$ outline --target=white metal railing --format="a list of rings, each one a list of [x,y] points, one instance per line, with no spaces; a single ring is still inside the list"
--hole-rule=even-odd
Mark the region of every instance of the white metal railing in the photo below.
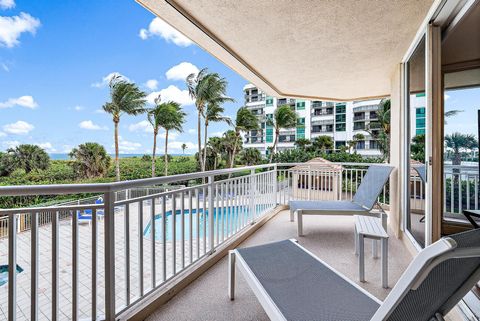
[[[0,187],[0,195],[4,196],[97,193],[103,196],[103,204],[85,204],[81,202],[33,208],[1,209],[0,230],[8,229],[7,236],[0,240],[0,249],[8,249],[8,255],[0,255],[0,264],[9,264],[8,283],[0,288],[0,297],[9,297],[5,307],[0,299],[0,309],[13,321],[20,313],[35,321],[41,315],[53,320],[65,317],[69,319],[114,320],[143,302],[145,298],[163,289],[164,285],[193,264],[202,260],[280,204],[287,204],[290,199],[352,199],[369,164],[337,163],[321,168],[308,163],[272,164],[112,183],[95,184]],[[179,184],[196,179],[197,184],[166,190],[155,190],[160,184]],[[151,193],[133,195],[126,191],[150,187]],[[388,186],[379,198],[380,203],[388,204]],[[16,264],[23,265],[24,271],[17,276]],[[28,225],[23,231],[18,229],[19,224]]]
[[[478,166],[454,165],[444,165],[444,205],[443,203],[444,212],[455,216],[461,213],[466,209],[479,209],[479,181]]]

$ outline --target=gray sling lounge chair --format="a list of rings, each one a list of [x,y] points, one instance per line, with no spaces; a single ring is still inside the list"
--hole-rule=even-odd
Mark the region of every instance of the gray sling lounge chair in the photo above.
[[[356,193],[351,201],[344,200],[342,201],[289,201],[290,211],[290,220],[294,222],[294,213],[297,212],[298,228],[298,234],[300,237],[303,233],[303,224],[302,215],[355,215],[380,216],[370,212],[376,203],[377,199],[388,179],[393,167],[384,165],[371,165],[361,181]],[[384,229],[386,227],[386,216],[382,215]]]
[[[288,240],[247,248],[232,250],[229,254],[229,297],[234,300],[235,266],[240,270],[271,320],[362,321],[379,321],[383,320],[396,321],[406,320],[425,321],[440,321],[468,292],[480,279],[480,230],[473,230],[444,238],[423,250],[416,256],[385,300],[381,301],[339,273],[292,240]]]

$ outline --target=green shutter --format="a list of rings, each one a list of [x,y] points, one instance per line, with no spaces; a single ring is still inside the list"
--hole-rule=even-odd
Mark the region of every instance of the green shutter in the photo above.
[[[296,103],[296,109],[299,110],[304,110],[305,108],[305,101],[301,100],[297,100]]]
[[[266,100],[266,106],[273,106],[273,98],[271,97],[267,97]]]

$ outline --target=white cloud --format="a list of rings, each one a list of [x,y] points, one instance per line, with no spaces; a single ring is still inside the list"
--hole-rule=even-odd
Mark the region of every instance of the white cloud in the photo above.
[[[81,111],[85,109],[83,106],[78,105],[72,108],[76,111]]]
[[[20,145],[20,142],[18,141],[3,141],[2,144],[3,145],[5,149],[12,148],[16,147],[16,146]]]
[[[188,90],[180,90],[177,86],[171,85],[166,88],[159,91],[150,93],[147,97],[147,102],[154,105],[154,101],[160,94],[162,101],[174,101],[182,105],[192,105],[194,102],[189,95]]]
[[[129,125],[129,131],[136,132],[134,131],[139,131],[149,133],[153,133],[153,128],[149,121],[145,120],[144,120],[137,123]]]
[[[1,63],[0,65],[2,69],[6,72],[9,72],[10,70],[9,66],[5,63]]]
[[[167,71],[165,75],[167,79],[172,80],[178,80],[185,81],[185,80],[189,75],[193,73],[198,74],[199,70],[196,66],[188,62],[182,62],[179,64],[174,66]]]
[[[50,153],[56,152],[56,150],[50,142],[46,142],[42,143],[38,143],[37,145],[43,149]]]
[[[0,9],[10,9],[15,7],[15,3],[14,0],[0,0]]]
[[[22,12],[19,16],[5,17],[7,16],[0,16],[0,44],[9,48],[13,47],[20,44],[19,39],[22,33],[28,32],[34,35],[37,29],[40,25],[40,20],[26,13]]]
[[[197,132],[197,130],[192,128],[190,130],[189,128],[187,132],[190,134],[193,134]]]
[[[5,137],[6,135],[6,133],[0,132],[0,137]]]
[[[101,126],[92,122],[91,120],[86,120],[79,123],[79,127],[83,129],[92,130],[106,130],[109,129],[105,126]]]
[[[149,121],[145,120],[132,124],[128,126],[129,131],[134,132],[142,132],[150,134],[154,133],[153,132],[153,127]],[[169,143],[171,142],[170,141],[174,141],[178,136],[178,132],[174,131],[170,131],[169,133]],[[160,138],[164,139],[166,135],[164,129],[160,128],[160,133],[158,134],[158,138]]]
[[[4,102],[0,102],[0,109],[5,108],[10,108],[15,106],[19,106],[28,108],[33,109],[37,107],[38,107],[38,103],[36,102],[32,96],[20,96],[22,97],[15,98],[11,98]]]
[[[158,80],[154,79],[149,79],[151,80],[146,80],[148,81],[144,84],[145,86],[146,87],[151,90],[156,90],[158,87]]]
[[[170,150],[182,150],[181,146],[185,143],[187,147],[187,150],[194,151],[198,149],[198,145],[191,142],[186,142],[174,141],[168,144],[169,151]]]
[[[144,40],[151,37],[156,36],[160,37],[164,39],[168,42],[172,42],[177,45],[183,47],[192,46],[193,42],[168,24],[160,18],[157,17],[152,20],[147,29],[141,29],[139,33],[139,37]]]
[[[106,115],[106,112],[102,109],[97,109],[93,112],[99,114],[104,114],[105,113]]]
[[[445,101],[449,99],[451,97],[449,95],[445,93],[444,95],[444,99]]]
[[[179,135],[178,132],[174,131],[170,131],[169,134],[169,146],[170,144],[170,143],[177,139],[178,135]],[[159,133],[158,137],[161,138],[165,139],[166,135],[165,131],[163,130]]]
[[[92,83],[91,85],[92,87],[101,88],[108,86],[111,79],[116,76],[120,76],[125,80],[130,82],[130,79],[127,77],[123,75],[118,72],[112,72],[105,76],[104,76],[100,82]]]
[[[73,146],[71,145],[63,145],[62,148],[62,152],[65,153],[70,153],[73,148]]]
[[[208,134],[209,137],[219,137],[223,136],[224,132],[222,131],[216,131],[218,132],[213,132]]]
[[[34,126],[24,121],[17,121],[17,122],[9,124],[3,126],[3,130],[7,133],[11,134],[24,135],[28,134],[28,133],[34,129]]]
[[[140,143],[128,141],[123,139],[120,135],[119,138],[119,149],[120,153],[129,153],[134,152],[139,150],[142,146]],[[114,147],[114,145],[111,146]]]

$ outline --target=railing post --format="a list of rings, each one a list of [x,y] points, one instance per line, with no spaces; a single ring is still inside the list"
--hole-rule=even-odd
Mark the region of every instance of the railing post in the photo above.
[[[209,234],[210,250],[210,254],[213,254],[214,250],[214,196],[214,176],[209,176],[208,179],[208,208],[209,230]]]
[[[308,187],[307,192],[308,196],[307,196],[309,201],[310,199],[311,201],[311,196],[312,182],[312,178],[311,165],[308,165]]]
[[[104,223],[105,263],[105,321],[115,321],[115,243],[114,208],[115,194],[112,192],[105,192],[104,197]]]
[[[250,175],[250,191],[249,196],[250,194],[250,212],[249,210],[252,219],[250,223],[253,224],[255,223],[255,202],[256,188],[255,171],[256,170],[252,169]]]
[[[8,261],[9,266],[8,275],[8,320],[12,321],[16,320],[17,296],[16,274],[17,272],[17,258],[16,237],[17,232],[16,228],[17,222],[17,217],[15,213],[9,213],[8,236],[8,248],[9,252]]]
[[[278,203],[279,205],[278,196],[278,181],[277,177],[278,173],[278,166],[276,163],[274,166],[273,179],[273,183],[274,195],[273,193],[274,199],[274,205],[275,207]]]

